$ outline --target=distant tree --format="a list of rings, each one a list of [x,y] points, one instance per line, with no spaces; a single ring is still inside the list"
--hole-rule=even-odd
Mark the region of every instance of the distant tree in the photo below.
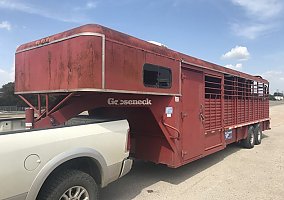
[[[1,94],[0,95],[0,106],[17,106],[24,107],[28,106],[23,100],[16,95],[14,93],[14,89],[15,85],[14,82],[10,82],[4,85],[0,89]],[[49,105],[51,108],[53,104],[54,105],[60,102],[64,97],[65,96],[51,95],[49,97]],[[29,94],[25,94],[27,95],[23,95],[32,105],[37,106],[37,95]],[[42,104],[40,105],[44,106],[45,102],[45,98],[42,96],[41,95],[41,100]]]
[[[2,86],[2,88],[0,88],[1,93],[2,93],[0,97],[0,106],[27,106],[25,102],[16,95],[14,93],[14,89],[15,85],[14,82],[10,82]],[[30,96],[29,96],[26,98],[33,103],[36,103],[36,97]]]
[[[10,82],[2,86],[2,88],[0,89],[2,93],[0,99],[0,106],[11,106],[18,105],[19,101],[19,100],[14,94],[14,83],[12,82]]]

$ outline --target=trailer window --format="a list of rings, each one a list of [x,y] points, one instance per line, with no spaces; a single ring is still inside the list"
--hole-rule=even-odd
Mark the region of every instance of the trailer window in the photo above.
[[[143,69],[143,81],[145,86],[148,87],[166,88],[170,88],[171,87],[172,77],[171,70],[168,68],[150,64],[144,64]]]

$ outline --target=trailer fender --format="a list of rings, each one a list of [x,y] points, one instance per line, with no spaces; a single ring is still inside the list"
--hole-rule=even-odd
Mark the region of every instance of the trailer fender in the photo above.
[[[58,167],[66,162],[76,158],[86,157],[94,159],[97,163],[99,167],[102,181],[102,185],[104,185],[105,176],[106,177],[108,177],[107,165],[105,160],[101,154],[97,151],[95,149],[89,148],[77,148],[70,151],[62,153],[56,156],[47,163],[45,165],[40,171],[37,175],[32,184],[29,190],[26,200],[35,200],[41,188],[45,181],[54,170]]]

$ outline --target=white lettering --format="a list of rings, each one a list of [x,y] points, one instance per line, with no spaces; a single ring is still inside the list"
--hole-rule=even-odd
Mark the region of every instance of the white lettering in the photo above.
[[[109,106],[110,105],[118,105],[118,100],[116,100],[113,98],[108,98],[107,102]]]
[[[108,98],[107,100],[107,104],[110,105],[152,105],[152,100],[147,98],[145,99],[133,99],[135,100],[129,99],[122,99]]]

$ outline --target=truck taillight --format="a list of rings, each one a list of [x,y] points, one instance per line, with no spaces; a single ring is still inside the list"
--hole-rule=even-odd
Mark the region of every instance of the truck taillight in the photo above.
[[[127,141],[126,148],[126,152],[129,152],[130,150],[131,143],[130,134],[130,129],[128,129],[127,134]]]

